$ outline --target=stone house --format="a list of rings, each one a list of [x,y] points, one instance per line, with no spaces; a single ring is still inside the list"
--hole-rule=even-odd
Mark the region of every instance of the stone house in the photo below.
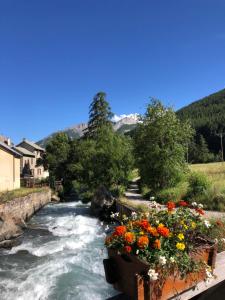
[[[22,156],[22,155],[15,150],[9,145],[8,146],[9,141],[2,141],[2,138],[0,141],[0,191],[4,191],[11,190],[18,188],[20,188],[20,160]]]
[[[37,144],[26,139],[22,139],[24,140],[16,146],[15,150],[21,154],[22,154],[22,156],[20,164],[20,172],[22,175],[25,165],[28,164],[31,172],[31,176],[35,178],[40,179],[48,177],[49,175],[48,171],[45,171],[43,166],[37,166],[37,160],[42,157],[45,152],[45,149],[37,145]]]

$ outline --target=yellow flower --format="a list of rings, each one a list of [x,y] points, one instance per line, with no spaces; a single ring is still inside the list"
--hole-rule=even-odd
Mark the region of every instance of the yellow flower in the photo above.
[[[144,235],[144,232],[142,231],[138,233],[141,235]]]
[[[179,250],[183,251],[185,248],[185,244],[183,243],[179,243],[179,241],[176,245],[176,248]]]
[[[160,228],[164,227],[164,224],[161,223],[157,226]]]
[[[194,230],[196,227],[196,223],[195,222],[191,222],[191,226]]]
[[[184,234],[183,233],[179,233],[177,236],[179,240],[183,240],[184,238]]]
[[[185,225],[183,226],[186,231],[188,228],[188,227],[189,226]]]

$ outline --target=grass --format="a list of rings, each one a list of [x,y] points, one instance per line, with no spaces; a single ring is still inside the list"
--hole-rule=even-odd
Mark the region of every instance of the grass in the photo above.
[[[0,203],[4,203],[12,200],[16,198],[23,197],[24,197],[32,193],[36,193],[41,192],[46,190],[46,187],[41,187],[43,188],[21,188],[10,191],[2,192],[0,192]]]
[[[120,197],[119,202],[120,203],[129,207],[130,208],[134,209],[135,211],[142,212],[147,212],[145,211],[150,209],[149,208],[147,205],[138,203],[135,203],[135,201],[128,200],[126,197]]]
[[[217,162],[217,163],[197,164],[190,165],[190,170],[196,172],[200,172],[204,174],[205,174],[212,184],[215,190],[216,189],[218,191],[225,191],[225,162]]]

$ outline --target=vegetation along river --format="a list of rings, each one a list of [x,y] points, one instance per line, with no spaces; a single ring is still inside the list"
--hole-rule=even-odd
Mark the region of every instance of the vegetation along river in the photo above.
[[[49,299],[53,300],[75,299],[89,300],[108,299],[116,293],[105,281],[102,261],[106,254],[104,247],[104,241],[105,235],[104,228],[97,219],[90,217],[89,212],[89,206],[85,205],[80,202],[69,202],[71,203],[52,204],[48,205],[40,211],[30,220],[28,228],[25,232],[20,245],[15,247],[10,250],[0,250],[0,300],[28,300]]]

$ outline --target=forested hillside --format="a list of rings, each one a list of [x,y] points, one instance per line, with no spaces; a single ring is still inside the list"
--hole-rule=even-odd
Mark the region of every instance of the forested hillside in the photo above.
[[[193,161],[204,162],[216,160],[220,160],[221,156],[221,136],[224,144],[225,134],[225,88],[223,90],[208,96],[193,103],[177,111],[177,115],[183,120],[189,119],[193,127],[196,131],[195,139],[192,145],[190,150],[191,160]],[[199,155],[198,151],[202,151],[205,156],[201,158],[197,158],[195,154]],[[207,153],[207,145],[209,150],[209,151],[213,153],[214,155]]]

